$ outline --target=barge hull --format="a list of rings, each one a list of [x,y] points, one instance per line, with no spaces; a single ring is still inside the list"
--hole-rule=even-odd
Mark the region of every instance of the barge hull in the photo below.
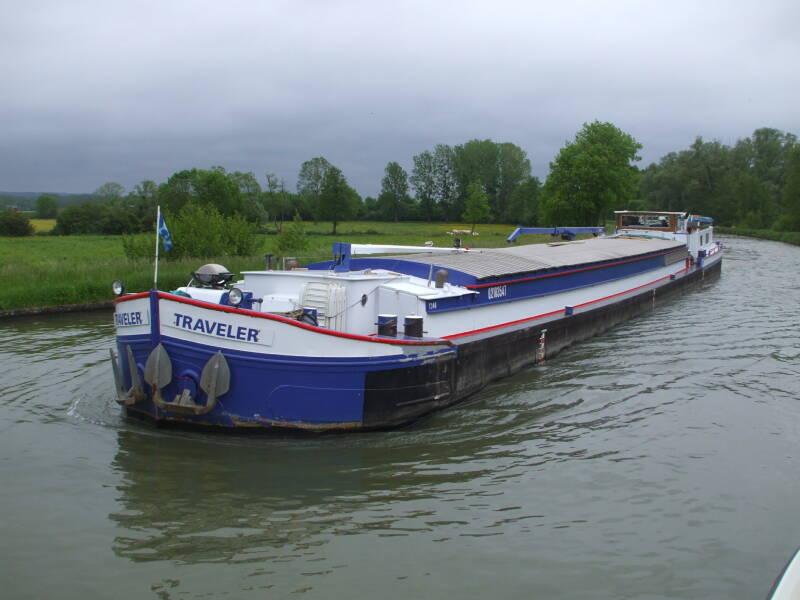
[[[632,296],[591,307],[582,308],[569,315],[562,313],[531,321],[529,325],[502,333],[485,334],[456,340],[451,351],[433,353],[426,357],[418,358],[399,368],[366,368],[360,377],[355,371],[321,363],[316,375],[296,375],[309,385],[315,381],[326,381],[326,390],[311,388],[304,399],[286,392],[283,404],[288,407],[294,397],[300,405],[307,403],[311,415],[323,405],[331,418],[321,421],[306,417],[299,407],[291,418],[269,417],[260,398],[248,398],[249,411],[216,411],[201,418],[158,409],[150,399],[124,409],[129,415],[154,420],[160,425],[214,427],[218,429],[336,431],[370,430],[391,428],[408,424],[433,411],[458,403],[496,380],[552,357],[572,343],[600,334],[613,326],[650,311],[660,304],[720,275],[721,263],[719,259],[712,266],[694,268],[684,275]],[[260,372],[255,364],[246,376],[250,389],[268,388],[273,375]],[[140,337],[135,350],[138,366],[143,367],[150,343]],[[348,390],[355,394],[349,401],[346,417],[335,407]],[[169,351],[176,353],[180,369],[179,345],[162,339]],[[243,368],[233,363],[234,381]],[[130,374],[122,360],[125,379],[130,383]],[[124,351],[125,340],[117,346],[121,355]]]

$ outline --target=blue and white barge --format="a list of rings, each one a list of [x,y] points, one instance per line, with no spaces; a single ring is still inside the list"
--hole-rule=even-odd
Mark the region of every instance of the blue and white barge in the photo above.
[[[615,235],[491,249],[480,249],[334,244],[333,260],[287,271],[246,271],[238,281],[220,265],[204,265],[187,285],[171,292],[156,291],[120,295],[115,301],[116,351],[111,351],[119,404],[131,415],[147,417],[157,422],[228,428],[292,428],[317,431],[380,429],[406,424],[429,412],[456,403],[496,379],[549,358],[566,346],[657,306],[666,297],[685,290],[720,272],[723,251],[709,219],[682,213],[620,211]],[[546,231],[573,238],[577,228]],[[520,229],[516,234],[544,231]]]

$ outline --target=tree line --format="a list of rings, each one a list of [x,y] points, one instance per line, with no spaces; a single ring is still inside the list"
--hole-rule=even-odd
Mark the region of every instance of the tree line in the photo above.
[[[187,206],[213,207],[222,217],[240,217],[258,229],[280,233],[286,220],[331,221],[333,234],[343,220],[430,221],[502,222],[523,225],[599,225],[620,209],[685,210],[713,217],[722,225],[800,231],[800,146],[795,135],[764,127],[730,146],[697,138],[688,149],[671,153],[642,170],[636,166],[642,146],[631,136],[610,123],[588,122],[555,156],[544,184],[531,175],[531,163],[525,151],[513,143],[474,139],[455,146],[439,144],[412,157],[413,168],[409,174],[396,160],[385,165],[379,196],[362,198],[349,184],[342,170],[320,156],[301,163],[295,190],[291,191],[275,173],[266,173],[263,186],[253,172],[228,171],[222,167],[185,170],[173,174],[164,184],[144,180],[127,193],[120,184],[109,182],[95,190],[92,201],[60,208],[58,199],[48,193],[37,198],[37,215],[57,218],[56,234],[98,233],[113,234],[152,231],[156,204],[167,214],[177,215]]]
[[[670,153],[642,171],[639,186],[640,201],[645,206],[665,210],[686,210],[711,216],[721,225],[784,231],[800,231],[800,145],[795,135],[771,128],[759,128],[749,137],[739,140],[731,147],[716,141],[706,142],[699,136],[687,150]]]

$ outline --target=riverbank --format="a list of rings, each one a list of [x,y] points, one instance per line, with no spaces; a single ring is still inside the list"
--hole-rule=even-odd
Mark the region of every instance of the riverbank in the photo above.
[[[22,308],[7,310],[0,310],[0,319],[4,318],[15,317],[33,316],[47,314],[55,314],[73,312],[81,312],[99,310],[109,310],[113,308],[113,300],[90,303],[72,304],[57,306],[34,307]]]
[[[0,288],[0,317],[47,312],[65,312],[76,306],[86,308],[102,307],[112,300],[111,282],[116,279],[122,280],[128,291],[143,291],[153,287],[153,263],[146,259],[128,260],[124,253],[121,236],[34,236],[22,238],[0,238],[0,276],[4,284]],[[453,237],[448,231],[469,229],[469,225],[440,223],[417,223],[346,222],[339,224],[337,236],[330,235],[330,223],[305,224],[306,249],[281,253],[277,248],[278,235],[261,235],[260,251],[252,256],[238,257],[226,256],[169,260],[168,254],[160,261],[158,287],[162,289],[172,289],[187,283],[193,271],[204,263],[219,263],[234,272],[265,269],[265,254],[273,254],[273,268],[280,268],[282,258],[295,257],[301,264],[330,258],[332,242],[344,240],[359,243],[421,245],[430,240],[439,247],[453,244]],[[479,236],[461,235],[464,247],[495,247],[504,245],[513,225],[479,225]],[[550,240],[549,236],[529,236],[529,242],[535,239]],[[150,240],[153,234],[142,234]]]
[[[58,307],[60,313],[78,307],[93,308],[112,301],[111,282],[116,279],[122,280],[129,291],[149,290],[153,284],[153,264],[147,260],[128,260],[124,254],[120,237],[113,236],[35,236],[28,238],[0,238],[0,276],[4,284],[0,287],[0,317],[48,312]],[[159,263],[159,288],[170,289],[185,284],[199,265],[209,262],[222,262],[232,270],[259,268],[263,265],[263,256],[250,257],[221,257],[205,259],[164,260]]]
[[[777,241],[800,246],[800,232],[783,232],[771,230],[747,229],[743,228],[715,226],[715,233],[727,234]]]

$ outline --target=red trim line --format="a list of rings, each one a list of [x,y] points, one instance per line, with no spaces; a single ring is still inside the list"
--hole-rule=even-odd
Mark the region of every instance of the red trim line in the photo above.
[[[664,281],[669,280],[671,276],[666,276],[653,281],[631,289],[587,302],[576,305],[572,308],[580,308],[620,296],[652,285]],[[689,269],[685,268],[676,272],[675,275],[686,272]]]
[[[465,285],[469,289],[477,289],[524,282],[565,275],[581,272],[609,267],[627,263],[636,262],[659,256],[663,256],[676,250],[670,250],[644,256],[593,266],[547,274],[531,277],[481,284]]]
[[[291,319],[277,315],[215,304],[162,292],[158,292],[158,298],[199,307],[205,309],[242,315],[274,321],[326,335],[367,342],[406,346],[420,346],[453,345],[443,338],[435,340],[414,340],[381,338],[334,331],[327,329],[313,326]],[[114,301],[117,303],[149,296],[149,291],[119,297]]]
[[[497,325],[490,326],[483,328],[461,333],[444,336],[442,339],[448,340],[490,331],[523,323],[555,315],[564,313],[563,308],[558,310],[518,320]]]
[[[548,317],[565,313],[563,308],[558,310],[534,316],[505,323],[474,330],[446,336],[442,338],[447,340],[454,339],[486,332]],[[573,306],[573,308],[580,308],[633,292],[666,280],[670,279],[669,275],[645,284],[617,293],[601,298],[593,300]],[[675,275],[688,271],[688,268],[683,268],[675,273]]]
[[[125,294],[125,295],[114,298],[113,303],[118,303],[126,301],[131,300],[148,297],[150,292],[138,292],[140,293]]]
[[[549,312],[505,323],[460,333],[444,336],[438,340],[420,341],[387,339],[332,331],[327,329],[308,325],[297,321],[276,315],[214,304],[174,295],[158,292],[159,298],[197,306],[201,308],[251,316],[280,322],[327,335],[362,341],[399,345],[421,346],[446,344],[451,345],[450,340],[512,326],[564,313],[564,309]],[[645,284],[607,296],[576,305],[572,308],[580,308],[633,292],[670,279],[669,275]],[[115,298],[116,303],[147,297],[150,292],[143,292]],[[685,267],[674,274],[686,273],[689,269]]]

